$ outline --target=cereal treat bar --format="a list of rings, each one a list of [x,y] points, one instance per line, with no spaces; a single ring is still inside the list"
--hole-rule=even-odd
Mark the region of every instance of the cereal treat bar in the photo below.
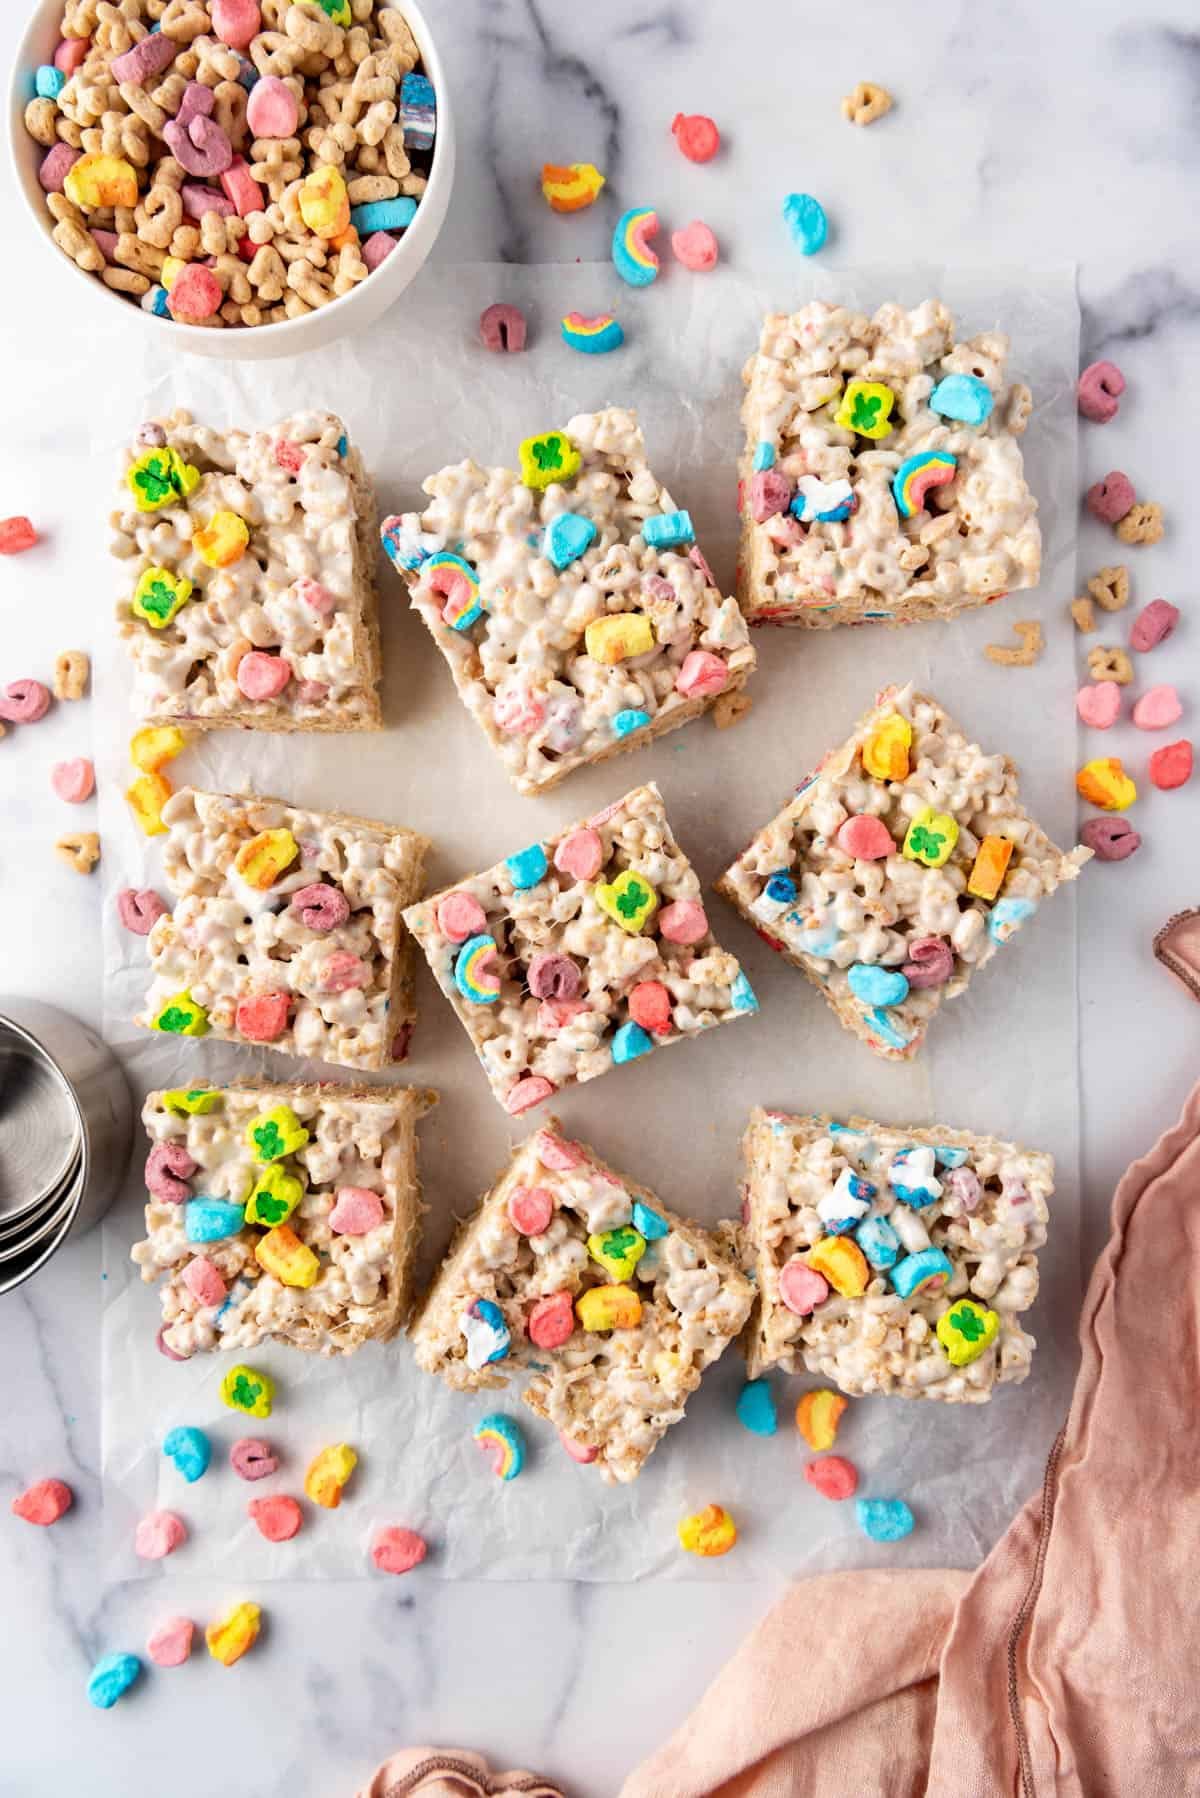
[[[722,596],[696,540],[690,515],[678,508],[647,466],[644,442],[635,412],[615,408],[571,418],[564,431],[548,431],[519,445],[520,472],[463,461],[424,481],[432,502],[423,512],[385,519],[383,543],[450,667],[461,698],[480,724],[520,793],[549,790],[574,769],[643,745],[689,721],[744,685],[756,659],[737,601]]]
[[[436,155],[437,98],[402,10],[376,0],[95,0],[65,0],[54,58],[26,75],[25,129],[46,152],[38,170],[55,243],[79,268],[158,317],[201,328],[258,327],[298,319],[343,297],[374,273],[415,219]]]
[[[379,729],[380,654],[374,571],[376,506],[360,453],[350,445],[342,422],[329,413],[303,412],[268,430],[220,433],[194,424],[189,413],[179,410],[163,421],[144,424],[125,455],[111,545],[123,575],[117,626],[135,665],[134,708],[150,721],[282,731]]]
[[[1078,874],[1092,852],[1080,847],[1066,854],[1052,843],[1019,803],[1017,771],[1007,756],[985,754],[933,700],[906,687],[886,689],[846,743],[832,751],[717,883],[718,890],[781,952],[816,984],[843,1023],[886,1059],[914,1057],[935,1012],[1034,915],[1041,900]]]
[[[671,833],[660,791],[650,783],[554,838],[532,844],[493,867],[409,908],[403,916],[471,1039],[497,1099],[511,1115],[527,1111],[561,1089],[757,1009],[756,997],[735,959],[715,943],[700,895],[700,882]]]
[[[928,299],[911,312],[888,302],[871,318],[819,301],[764,320],[759,349],[744,368],[746,445],[740,467],[742,514],[739,597],[748,620],[822,628],[877,619],[897,624],[948,616],[1038,583],[1041,553],[1036,502],[1027,488],[1018,442],[1032,408],[1029,388],[1005,381],[1008,337],[994,331],[956,343],[953,316],[940,302]]]
[[[154,924],[148,939],[152,981],[138,1025],[187,1037],[210,1035],[362,1069],[379,1069],[404,1059],[415,1016],[410,945],[401,912],[422,890],[428,840],[412,831],[347,815],[300,810],[272,798],[239,798],[182,789],[164,804],[164,870],[177,904]]]
[[[461,1230],[409,1328],[418,1364],[459,1390],[502,1388],[516,1371],[528,1372],[523,1401],[556,1427],[574,1460],[597,1464],[606,1483],[631,1482],[668,1428],[682,1418],[687,1398],[747,1320],[754,1288],[708,1232],[668,1212],[652,1193],[611,1170],[586,1145],[563,1138],[554,1119],[517,1150],[506,1172]]]
[[[420,1238],[422,1208],[416,1168],[416,1124],[438,1098],[431,1092],[406,1087],[272,1084],[250,1080],[225,1089],[185,1089],[150,1093],[142,1115],[151,1146],[146,1165],[146,1237],[130,1251],[146,1282],[163,1281],[161,1348],[174,1359],[217,1348],[239,1351],[272,1338],[321,1355],[349,1354],[367,1340],[392,1337],[409,1311],[411,1269]]]
[[[939,1128],[898,1129],[856,1117],[844,1125],[824,1116],[796,1117],[755,1109],[744,1138],[743,1265],[756,1285],[755,1310],[743,1339],[752,1379],[773,1366],[822,1374],[853,1395],[884,1393],[982,1404],[997,1384],[1025,1380],[1036,1344],[1017,1321],[1038,1296],[1037,1251],[1045,1242],[1055,1168],[1050,1155],[988,1137]]]

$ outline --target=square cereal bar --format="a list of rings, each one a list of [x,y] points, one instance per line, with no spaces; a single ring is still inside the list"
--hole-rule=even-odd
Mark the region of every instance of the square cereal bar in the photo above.
[[[995,955],[1061,882],[1075,878],[1092,853],[1084,848],[1065,853],[1054,845],[1020,805],[1016,769],[1006,756],[985,754],[933,700],[907,688],[887,688],[847,742],[830,754],[717,883],[717,889],[781,952],[816,984],[843,1023],[886,1059],[914,1057],[941,1002],[963,992],[974,972]]]
[[[145,423],[125,454],[111,550],[121,563],[122,591],[117,625],[134,663],[134,705],[139,714],[154,722],[186,721],[201,728],[346,731],[379,728],[379,633],[373,576],[377,519],[374,495],[358,450],[350,446],[342,422],[329,413],[304,412],[266,430],[217,432],[195,424],[180,410],[162,421]]]
[[[759,349],[744,367],[745,448],[740,466],[742,507],[739,597],[749,622],[793,623],[816,629],[880,618],[897,624],[952,615],[1038,583],[1041,553],[1036,503],[1026,484],[1018,441],[1032,406],[1028,388],[1005,381],[1008,337],[993,331],[956,343],[953,317],[939,301],[927,300],[910,313],[888,302],[871,318],[820,301],[764,319]]]
[[[741,1328],[749,1314],[754,1289],[711,1234],[667,1211],[653,1193],[610,1170],[586,1145],[562,1138],[553,1119],[517,1150],[506,1172],[460,1231],[409,1329],[418,1365],[463,1391],[503,1387],[517,1370],[528,1373],[523,1402],[556,1427],[573,1459],[596,1463],[607,1483],[631,1482],[668,1428],[682,1418],[687,1398]]]
[[[482,727],[518,790],[529,795],[552,788],[573,769],[639,747],[691,720],[725,694],[742,687],[756,660],[737,601],[722,596],[695,538],[691,521],[652,474],[635,412],[614,409],[573,417],[565,427],[520,444],[521,473],[465,461],[427,478],[423,488],[432,500],[423,512],[385,519],[382,540],[452,671],[460,697]]]
[[[438,1096],[415,1088],[243,1082],[228,1088],[152,1092],[144,1102],[143,1121],[152,1145],[146,1165],[146,1237],[130,1251],[146,1282],[163,1279],[161,1348],[176,1359],[217,1348],[241,1351],[270,1338],[322,1355],[349,1354],[366,1340],[392,1337],[409,1309],[411,1271],[420,1236],[422,1207],[416,1168],[416,1125]]]
[[[360,1069],[379,1069],[404,1059],[415,1015],[410,950],[401,910],[422,892],[427,839],[413,831],[344,814],[311,812],[271,798],[233,797],[183,789],[164,804],[164,872],[176,899],[174,910],[159,919],[148,936],[152,982],[137,1024],[166,1033],[247,1042]]]
[[[1045,1242],[1055,1168],[1051,1156],[988,1137],[936,1127],[901,1130],[856,1117],[841,1125],[824,1116],[796,1117],[755,1109],[744,1138],[743,1239],[745,1269],[756,1282],[755,1310],[743,1339],[751,1379],[774,1366],[824,1375],[850,1394],[888,1393],[953,1402],[984,1403],[998,1384],[1026,1378],[1035,1344],[1017,1320],[1038,1296],[1037,1251]]]
[[[407,909],[404,919],[475,1046],[496,1098],[514,1116],[541,1103],[555,1091],[757,1009],[754,993],[735,959],[715,943],[702,902],[698,877],[672,836],[660,791],[652,784],[636,789],[598,814]]]

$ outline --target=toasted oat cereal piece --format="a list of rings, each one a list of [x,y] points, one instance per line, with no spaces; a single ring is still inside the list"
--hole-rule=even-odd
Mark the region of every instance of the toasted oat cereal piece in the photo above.
[[[1164,532],[1162,508],[1154,503],[1136,503],[1116,525],[1116,534],[1122,542],[1132,545],[1153,545],[1160,541]]]
[[[891,94],[884,88],[874,82],[862,81],[840,102],[843,118],[857,126],[867,126],[879,119],[892,109],[893,101]]]
[[[951,615],[1038,582],[1042,542],[1017,440],[1029,414],[1029,390],[1005,379],[1008,338],[995,331],[956,343],[952,315],[938,300],[927,300],[911,312],[888,302],[871,319],[821,301],[765,318],[758,349],[745,366],[745,448],[740,466],[742,525],[739,596],[748,621],[797,624],[816,629],[876,619],[896,624]]]
[[[54,663],[53,689],[55,697],[63,702],[83,699],[90,677],[90,659],[84,651],[68,650],[59,653]]]
[[[404,1058],[415,1014],[410,945],[400,914],[422,892],[427,839],[409,830],[344,814],[307,811],[270,798],[231,797],[184,789],[165,801],[164,875],[176,899],[173,912],[159,918],[148,936],[152,981],[137,1023],[147,1028],[265,1045],[283,1052],[364,1069],[380,1069]]]
[[[513,1115],[542,1102],[554,1092],[758,1009],[753,993],[735,958],[716,944],[700,896],[700,881],[672,835],[659,789],[652,784],[636,789],[593,816],[409,908],[403,918],[469,1035],[497,1100]]]
[[[1133,667],[1129,655],[1119,646],[1096,645],[1088,653],[1087,662],[1089,673],[1094,681],[1112,681],[1121,686],[1130,684],[1133,679]]]
[[[122,597],[117,609],[118,628],[134,664],[134,709],[150,723],[189,722],[197,726],[322,731],[380,728],[378,618],[373,578],[376,520],[374,495],[359,452],[350,445],[342,422],[329,413],[301,412],[270,429],[221,433],[193,423],[188,413],[179,411],[143,426],[125,454],[117,509],[112,516],[112,551],[121,566]]]
[[[577,767],[635,749],[676,728],[743,686],[757,660],[736,601],[721,594],[695,541],[691,521],[652,474],[635,412],[612,408],[572,418],[563,431],[548,431],[521,446],[522,473],[464,462],[442,470],[423,483],[431,502],[424,511],[384,520],[383,543],[452,671],[456,687],[522,794],[547,791]]]
[[[437,1094],[411,1087],[270,1083],[248,1079],[232,1087],[149,1094],[141,1115],[152,1146],[147,1166],[146,1237],[130,1251],[146,1282],[161,1281],[163,1343],[179,1359],[207,1350],[246,1351],[271,1338],[325,1356],[351,1353],[366,1340],[392,1337],[407,1314],[422,1212],[416,1165],[416,1123],[436,1102]],[[293,1284],[263,1263],[262,1245],[285,1226],[317,1260],[316,1277],[305,1285]],[[348,1189],[372,1191],[378,1199],[372,1227],[352,1234],[338,1230],[338,1197]],[[226,1234],[212,1237],[206,1212],[193,1226],[191,1212],[216,1202],[229,1208]]]
[[[1088,596],[1079,596],[1070,603],[1069,611],[1077,629],[1082,634],[1091,633],[1096,627],[1096,621],[1093,600]]]
[[[985,655],[996,664],[1007,666],[1033,666],[1044,650],[1044,640],[1040,624],[1036,619],[1014,622],[1013,630],[1018,639],[1018,647],[991,645],[986,646]]]
[[[82,874],[90,874],[98,863],[101,851],[99,834],[95,832],[73,832],[60,837],[54,844],[56,854],[75,871]]]
[[[594,1461],[607,1483],[631,1482],[668,1428],[682,1418],[688,1396],[741,1328],[750,1311],[753,1289],[710,1233],[670,1212],[653,1193],[612,1170],[586,1145],[563,1138],[554,1118],[516,1150],[508,1168],[459,1233],[409,1329],[417,1364],[461,1391],[504,1387],[515,1373],[525,1374],[524,1403],[555,1426],[576,1458]]]
[[[1130,595],[1128,569],[1123,565],[1104,566],[1088,582],[1088,592],[1103,610],[1111,613],[1123,609],[1128,603]]]
[[[753,696],[741,690],[734,693],[721,695],[713,709],[714,722],[717,728],[723,730],[734,726],[750,713],[754,704]]]
[[[755,1109],[744,1138],[743,1268],[755,1282],[756,1306],[742,1340],[751,1379],[772,1367],[823,1375],[851,1395],[884,1394],[982,1404],[997,1384],[1025,1380],[1035,1344],[1017,1320],[1038,1296],[1037,1252],[1045,1241],[1055,1168],[1050,1155],[988,1137],[938,1127],[901,1129],[853,1116],[846,1125],[824,1116],[797,1117]],[[866,1287],[852,1297],[831,1289],[797,1310],[795,1270],[809,1271],[830,1239],[857,1251],[865,1265]],[[851,1189],[861,1196],[849,1209],[844,1195]]]
[[[717,889],[819,989],[842,1023],[886,1059],[909,1059],[916,1053],[941,1002],[964,992],[974,972],[994,956],[1063,880],[1074,879],[1091,854],[1081,848],[1065,853],[1052,843],[1020,804],[1016,768],[1004,755],[984,753],[933,700],[906,687],[885,689],[847,742],[832,751],[717,883]]]

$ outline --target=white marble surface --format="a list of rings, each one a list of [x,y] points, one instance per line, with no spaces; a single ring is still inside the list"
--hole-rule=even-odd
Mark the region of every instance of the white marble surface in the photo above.
[[[1119,465],[1168,512],[1162,545],[1131,553],[1139,600],[1163,593],[1189,611],[1187,626],[1155,660],[1154,679],[1175,679],[1191,708],[1200,693],[1195,621],[1200,612],[1186,521],[1193,506],[1189,424],[1200,408],[1200,260],[1193,227],[1200,41],[1187,0],[1151,0],[1137,20],[1116,0],[1050,7],[1023,0],[1001,9],[870,4],[821,12],[782,0],[608,0],[579,17],[540,0],[425,0],[452,73],[460,120],[460,181],[437,255],[450,260],[562,257],[564,224],[544,211],[534,176],[543,159],[597,160],[611,184],[596,212],[567,224],[580,257],[602,257],[614,215],[628,203],[653,203],[675,223],[702,209],[733,259],[779,254],[781,195],[797,187],[820,194],[833,220],[829,263],[921,257],[987,264],[1079,263],[1085,361],[1105,353],[1121,363],[1130,384],[1119,420],[1102,430],[1082,425],[1081,462],[1087,480]],[[94,1798],[200,1797],[218,1785],[259,1798],[342,1798],[393,1745],[422,1740],[475,1743],[501,1761],[542,1767],[588,1798],[614,1794],[625,1771],[681,1719],[775,1591],[742,1583],[663,1588],[274,1586],[268,1648],[230,1673],[205,1660],[107,1715],[89,1710],[81,1692],[92,1658],[114,1645],[139,1646],[162,1607],[152,1585],[102,1590],[92,1570],[98,1527],[98,1242],[75,1246],[35,1283],[0,1302],[0,1498],[50,1471],[71,1479],[79,1507],[69,1526],[39,1537],[0,1517],[0,1583],[8,1625],[0,1636],[0,1798],[57,1798],[85,1778]],[[1148,937],[1169,912],[1197,900],[1196,788],[1138,805],[1146,846],[1130,864],[1096,869],[1079,892],[1086,1265],[1100,1247],[1114,1177],[1175,1115],[1196,1070],[1199,1012],[1151,961]],[[9,740],[4,745],[0,990],[56,997],[98,1020],[100,975],[94,889],[45,861],[52,824]],[[42,446],[102,415],[107,394],[125,399],[137,366],[94,366],[69,311],[69,284],[22,245],[0,297],[7,398],[38,434]],[[95,587],[63,592],[48,571],[13,561],[0,567],[4,679],[103,627],[109,584],[97,553]],[[725,128],[727,152],[703,177],[677,157],[667,132],[676,109],[711,111]],[[866,75],[896,94],[896,113],[866,133],[840,122],[838,97]],[[0,510],[38,512],[39,493],[22,480],[22,441],[5,438]],[[38,766],[78,749],[78,728],[60,714],[39,727]],[[236,1595],[200,1581],[173,1588],[172,1605],[203,1618]],[[1080,530],[1080,574],[1112,558],[1112,540],[1089,520]],[[0,49],[9,64],[25,7],[18,0],[0,15]],[[96,536],[99,502],[83,495],[69,533]],[[1144,765],[1147,743],[1130,730],[1110,746]]]

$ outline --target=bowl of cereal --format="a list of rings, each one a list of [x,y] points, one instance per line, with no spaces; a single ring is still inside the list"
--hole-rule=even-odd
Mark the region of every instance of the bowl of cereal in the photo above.
[[[369,326],[401,295],[428,257],[448,210],[455,160],[453,120],[441,60],[426,20],[410,0],[130,0],[38,0],[19,47],[10,96],[10,140],[18,179],[39,233],[69,277],[111,313],[117,307],[173,348],[239,360],[292,355]]]

